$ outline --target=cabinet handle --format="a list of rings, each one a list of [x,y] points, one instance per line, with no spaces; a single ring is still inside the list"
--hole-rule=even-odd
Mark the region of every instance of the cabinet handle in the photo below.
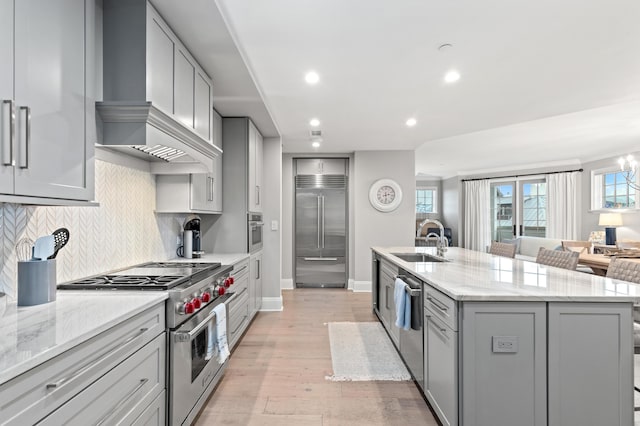
[[[19,108],[21,114],[24,113],[24,132],[21,132],[20,149],[20,158],[19,167],[23,169],[28,169],[29,165],[29,155],[31,135],[31,108],[27,106],[23,106]]]
[[[215,178],[212,177],[211,180],[211,201],[214,201],[215,195]]]
[[[260,186],[256,185],[256,205],[260,205]]]
[[[256,279],[260,279],[261,271],[260,272],[261,266],[261,264],[259,259],[256,259]]]
[[[427,300],[428,300],[435,306],[442,311],[447,311],[448,309],[448,307],[442,304],[432,297],[433,296],[427,295]]]
[[[142,328],[132,336],[123,341],[118,342],[105,351],[98,357],[90,361],[70,375],[55,382],[46,384],[46,389],[56,389],[78,377],[98,364],[103,361],[116,350],[127,345],[128,343],[141,336],[148,331],[148,328]]]
[[[8,105],[7,117],[3,127],[2,144],[3,142],[2,157],[2,164],[6,166],[13,166],[15,165],[13,153],[15,130],[15,109],[13,100],[2,100],[3,108]],[[5,116],[3,113],[3,119]]]
[[[121,406],[125,404],[132,397],[150,380],[144,377],[135,388],[121,399],[118,402],[115,407],[98,421],[95,425],[99,426],[103,424],[119,410]]]

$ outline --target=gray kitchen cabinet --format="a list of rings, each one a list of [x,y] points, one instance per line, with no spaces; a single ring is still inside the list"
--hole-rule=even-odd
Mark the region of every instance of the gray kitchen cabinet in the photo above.
[[[41,421],[45,424],[65,424],[70,423],[87,424],[89,417],[97,422],[101,419],[108,423],[129,419],[133,420],[143,412],[165,388],[165,310],[163,302],[115,326],[89,340],[72,348],[0,386],[0,425],[36,424]],[[84,416],[77,416],[80,411]]]
[[[146,31],[147,43],[146,51],[147,61],[145,85],[139,87],[140,81],[134,82],[132,78],[111,81],[111,75],[105,74],[105,99],[125,99],[130,100],[139,99],[143,94],[139,92],[146,87],[146,95],[143,99],[148,99],[155,104],[157,108],[168,114],[172,114],[174,110],[174,53],[176,49],[175,40],[171,31],[161,17],[150,9],[146,21],[147,27]],[[120,49],[116,50],[118,46],[113,46],[114,37],[110,34],[106,39],[105,56],[112,62],[105,64],[112,70],[117,64],[119,72],[126,72],[127,65],[131,65],[134,55],[126,50]],[[112,21],[118,19],[118,5],[113,2],[105,2],[106,18],[108,25]],[[111,56],[120,54],[130,56],[129,63],[116,64]],[[110,18],[109,10],[114,10],[115,18]],[[143,21],[139,18],[138,26]],[[119,40],[121,44],[127,40]],[[107,26],[107,30],[111,27]]]
[[[234,283],[229,290],[233,292],[238,296],[231,302],[229,309],[229,343],[231,350],[235,347],[243,333],[246,329],[251,319],[249,306],[250,300],[249,294],[250,282],[250,259],[245,259],[234,264],[230,276],[234,278]]]
[[[212,141],[214,145],[223,150],[223,131],[222,129],[223,123],[221,115],[214,109],[212,111],[212,128],[213,132],[212,137]]]
[[[543,426],[547,423],[547,304],[543,302],[462,302],[459,370],[460,374],[461,424],[506,426],[515,425]]]
[[[262,179],[263,173],[262,169],[263,159],[263,138],[253,123],[249,119],[248,124],[248,198],[249,211],[254,212],[262,212],[262,196],[263,188]]]
[[[218,214],[222,213],[222,185],[221,180],[222,176],[221,163],[221,157],[215,157],[214,162],[214,173],[183,174],[177,175],[156,175],[156,213],[185,213]]]
[[[381,281],[381,285],[384,289],[383,294],[383,300],[382,304],[383,308],[383,316],[387,325],[387,329],[396,347],[399,347],[400,329],[395,325],[397,317],[394,297],[395,283],[397,272],[397,268],[394,268],[392,264],[383,259],[380,261],[381,273],[380,277]]]
[[[425,307],[423,324],[424,340],[424,393],[443,425],[448,426],[458,425],[458,333],[440,320],[438,315]]]
[[[55,0],[43,2],[1,0],[0,5],[0,18],[3,34],[0,43],[0,99],[2,103],[2,129],[0,143],[2,154],[0,196],[2,200],[17,202],[31,200],[24,196],[50,199],[48,203],[64,205],[66,200],[88,201],[94,198],[93,148],[95,139],[94,86],[95,2],[82,0]]]
[[[210,140],[212,144],[217,145],[213,140],[212,105],[212,83],[208,76],[200,69],[196,68],[194,79],[194,128],[197,133],[206,140]]]
[[[166,420],[167,412],[166,408],[167,404],[166,399],[166,389],[161,394],[157,396],[153,402],[148,406],[138,418],[133,421],[132,426],[162,426],[166,425]]]
[[[194,127],[194,95],[195,67],[186,56],[183,48],[177,47],[175,51],[174,100],[174,110],[175,118],[186,126],[192,128]]]
[[[632,335],[633,320],[626,303],[549,303],[548,322],[548,360],[549,364],[548,401],[548,426],[609,425],[630,425],[634,423],[634,404],[633,397],[623,398],[619,395],[629,395],[628,390],[633,388],[634,367],[632,340],[624,337]],[[588,330],[589,339],[583,338]],[[585,405],[584,401],[594,401]]]
[[[39,424],[46,426],[66,425],[109,424],[113,423],[132,424],[154,401],[165,389],[166,345],[166,334],[160,334],[156,338],[129,357],[44,419]]]
[[[296,164],[296,174],[330,174],[343,175],[347,174],[346,166],[347,162],[343,159],[331,158],[315,158],[311,159],[297,159]]]
[[[250,317],[252,318],[255,314],[261,308],[262,300],[262,251],[259,251],[250,255],[250,271],[249,294],[249,307]]]

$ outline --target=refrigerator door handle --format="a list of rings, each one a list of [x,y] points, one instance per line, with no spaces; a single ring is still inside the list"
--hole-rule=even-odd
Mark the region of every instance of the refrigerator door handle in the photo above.
[[[320,243],[321,223],[321,196],[317,196],[317,248],[321,248]]]
[[[325,197],[323,196],[321,197],[322,205],[322,246],[320,247],[324,248],[325,246]]]
[[[335,257],[305,257],[304,260],[307,261],[336,261],[339,260]]]

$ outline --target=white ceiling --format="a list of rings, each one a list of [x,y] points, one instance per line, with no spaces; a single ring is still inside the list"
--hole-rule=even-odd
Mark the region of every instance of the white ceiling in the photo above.
[[[258,124],[264,133],[281,134],[285,152],[315,152],[309,141],[309,119],[319,117],[324,140],[318,153],[364,150],[416,149],[416,172],[439,176],[483,170],[525,167],[531,164],[586,161],[638,149],[640,138],[640,4],[637,0],[540,0],[427,2],[423,0],[217,0],[211,0],[153,1],[218,84],[217,101],[238,116],[246,106],[263,101],[261,113],[272,120],[271,127]],[[443,73],[455,66],[463,77],[454,85],[443,84]],[[312,68],[322,76],[319,85],[309,87],[302,78]],[[216,45],[216,32],[226,33],[228,57]],[[413,129],[403,124],[411,115],[419,121]],[[437,46],[450,42],[454,47],[441,53]],[[249,71],[232,72],[243,61]],[[248,94],[239,92],[239,85],[252,87]],[[225,21],[229,31],[220,27]]]

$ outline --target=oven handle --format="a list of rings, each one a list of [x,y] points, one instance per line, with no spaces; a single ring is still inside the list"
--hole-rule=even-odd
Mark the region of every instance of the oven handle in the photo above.
[[[180,342],[189,341],[201,330],[208,325],[208,324],[216,315],[213,310],[207,317],[189,332],[176,332],[174,340]]]

